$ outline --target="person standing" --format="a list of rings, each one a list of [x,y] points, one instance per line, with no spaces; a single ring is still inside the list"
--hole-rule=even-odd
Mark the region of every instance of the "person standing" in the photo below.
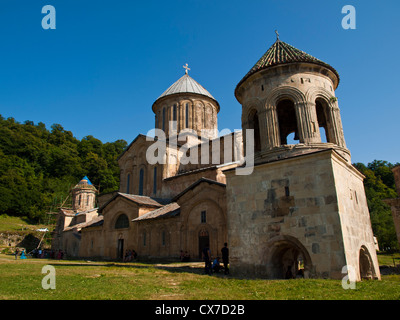
[[[224,247],[221,250],[223,263],[224,265],[224,273],[225,275],[229,274],[229,250],[227,246],[227,243],[224,243]]]
[[[20,259],[27,259],[25,255],[25,249],[23,249],[21,253]]]
[[[19,251],[18,247],[17,249],[16,247],[15,254],[15,259],[17,259]]]
[[[205,262],[205,273],[211,275],[212,270],[211,267],[211,254],[208,243],[203,249],[203,258]]]

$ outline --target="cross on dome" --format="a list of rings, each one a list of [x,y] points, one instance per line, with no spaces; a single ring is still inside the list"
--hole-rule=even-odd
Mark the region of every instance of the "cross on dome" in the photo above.
[[[182,67],[185,69],[185,74],[188,74],[188,70],[190,70],[190,68],[189,68],[187,63],[185,63],[187,64]]]

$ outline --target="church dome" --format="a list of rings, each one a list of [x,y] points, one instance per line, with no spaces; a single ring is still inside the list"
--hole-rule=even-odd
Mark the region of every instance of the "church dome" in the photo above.
[[[74,189],[91,189],[96,190],[96,189],[91,182],[87,177],[86,175],[85,177],[81,179],[77,185],[75,185]]]
[[[201,85],[186,73],[174,83],[162,94],[158,97],[155,103],[162,98],[173,95],[178,94],[190,93],[205,96],[217,102],[215,98]]]

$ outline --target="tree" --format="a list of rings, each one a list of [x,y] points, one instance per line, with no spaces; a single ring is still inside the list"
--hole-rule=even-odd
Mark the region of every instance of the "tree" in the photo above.
[[[379,245],[381,249],[398,249],[398,244],[393,219],[390,207],[382,201],[385,199],[396,198],[397,194],[395,190],[393,173],[391,172],[392,164],[381,160],[375,160],[366,166],[360,162],[353,165],[365,176],[364,184],[371,221],[372,228],[375,236],[377,237]]]

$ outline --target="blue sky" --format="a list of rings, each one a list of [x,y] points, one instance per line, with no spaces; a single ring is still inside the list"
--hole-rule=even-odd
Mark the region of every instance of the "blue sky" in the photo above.
[[[14,0],[1,0],[0,7],[0,113],[4,117],[13,117],[20,122],[27,120],[46,123],[47,128],[57,122],[79,139],[90,134],[104,142],[124,139],[129,143],[140,133],[146,134],[154,125],[153,102],[174,82],[184,74],[183,64],[188,63],[191,69],[189,74],[209,91],[220,103],[219,129],[241,129],[241,107],[234,97],[235,86],[255,63],[276,40],[274,29],[279,29],[280,39],[332,65],[340,73],[341,81],[336,93],[340,107],[346,142],[352,154],[352,161],[367,163],[375,159],[386,160],[393,163],[400,162],[399,133],[400,108],[397,94],[400,69],[398,58],[400,50],[400,0],[373,1],[369,0],[296,0],[198,1],[140,1]],[[43,6],[50,4],[56,8],[56,30],[44,30],[41,25]],[[353,5],[356,10],[356,30],[342,29],[343,5]]]

